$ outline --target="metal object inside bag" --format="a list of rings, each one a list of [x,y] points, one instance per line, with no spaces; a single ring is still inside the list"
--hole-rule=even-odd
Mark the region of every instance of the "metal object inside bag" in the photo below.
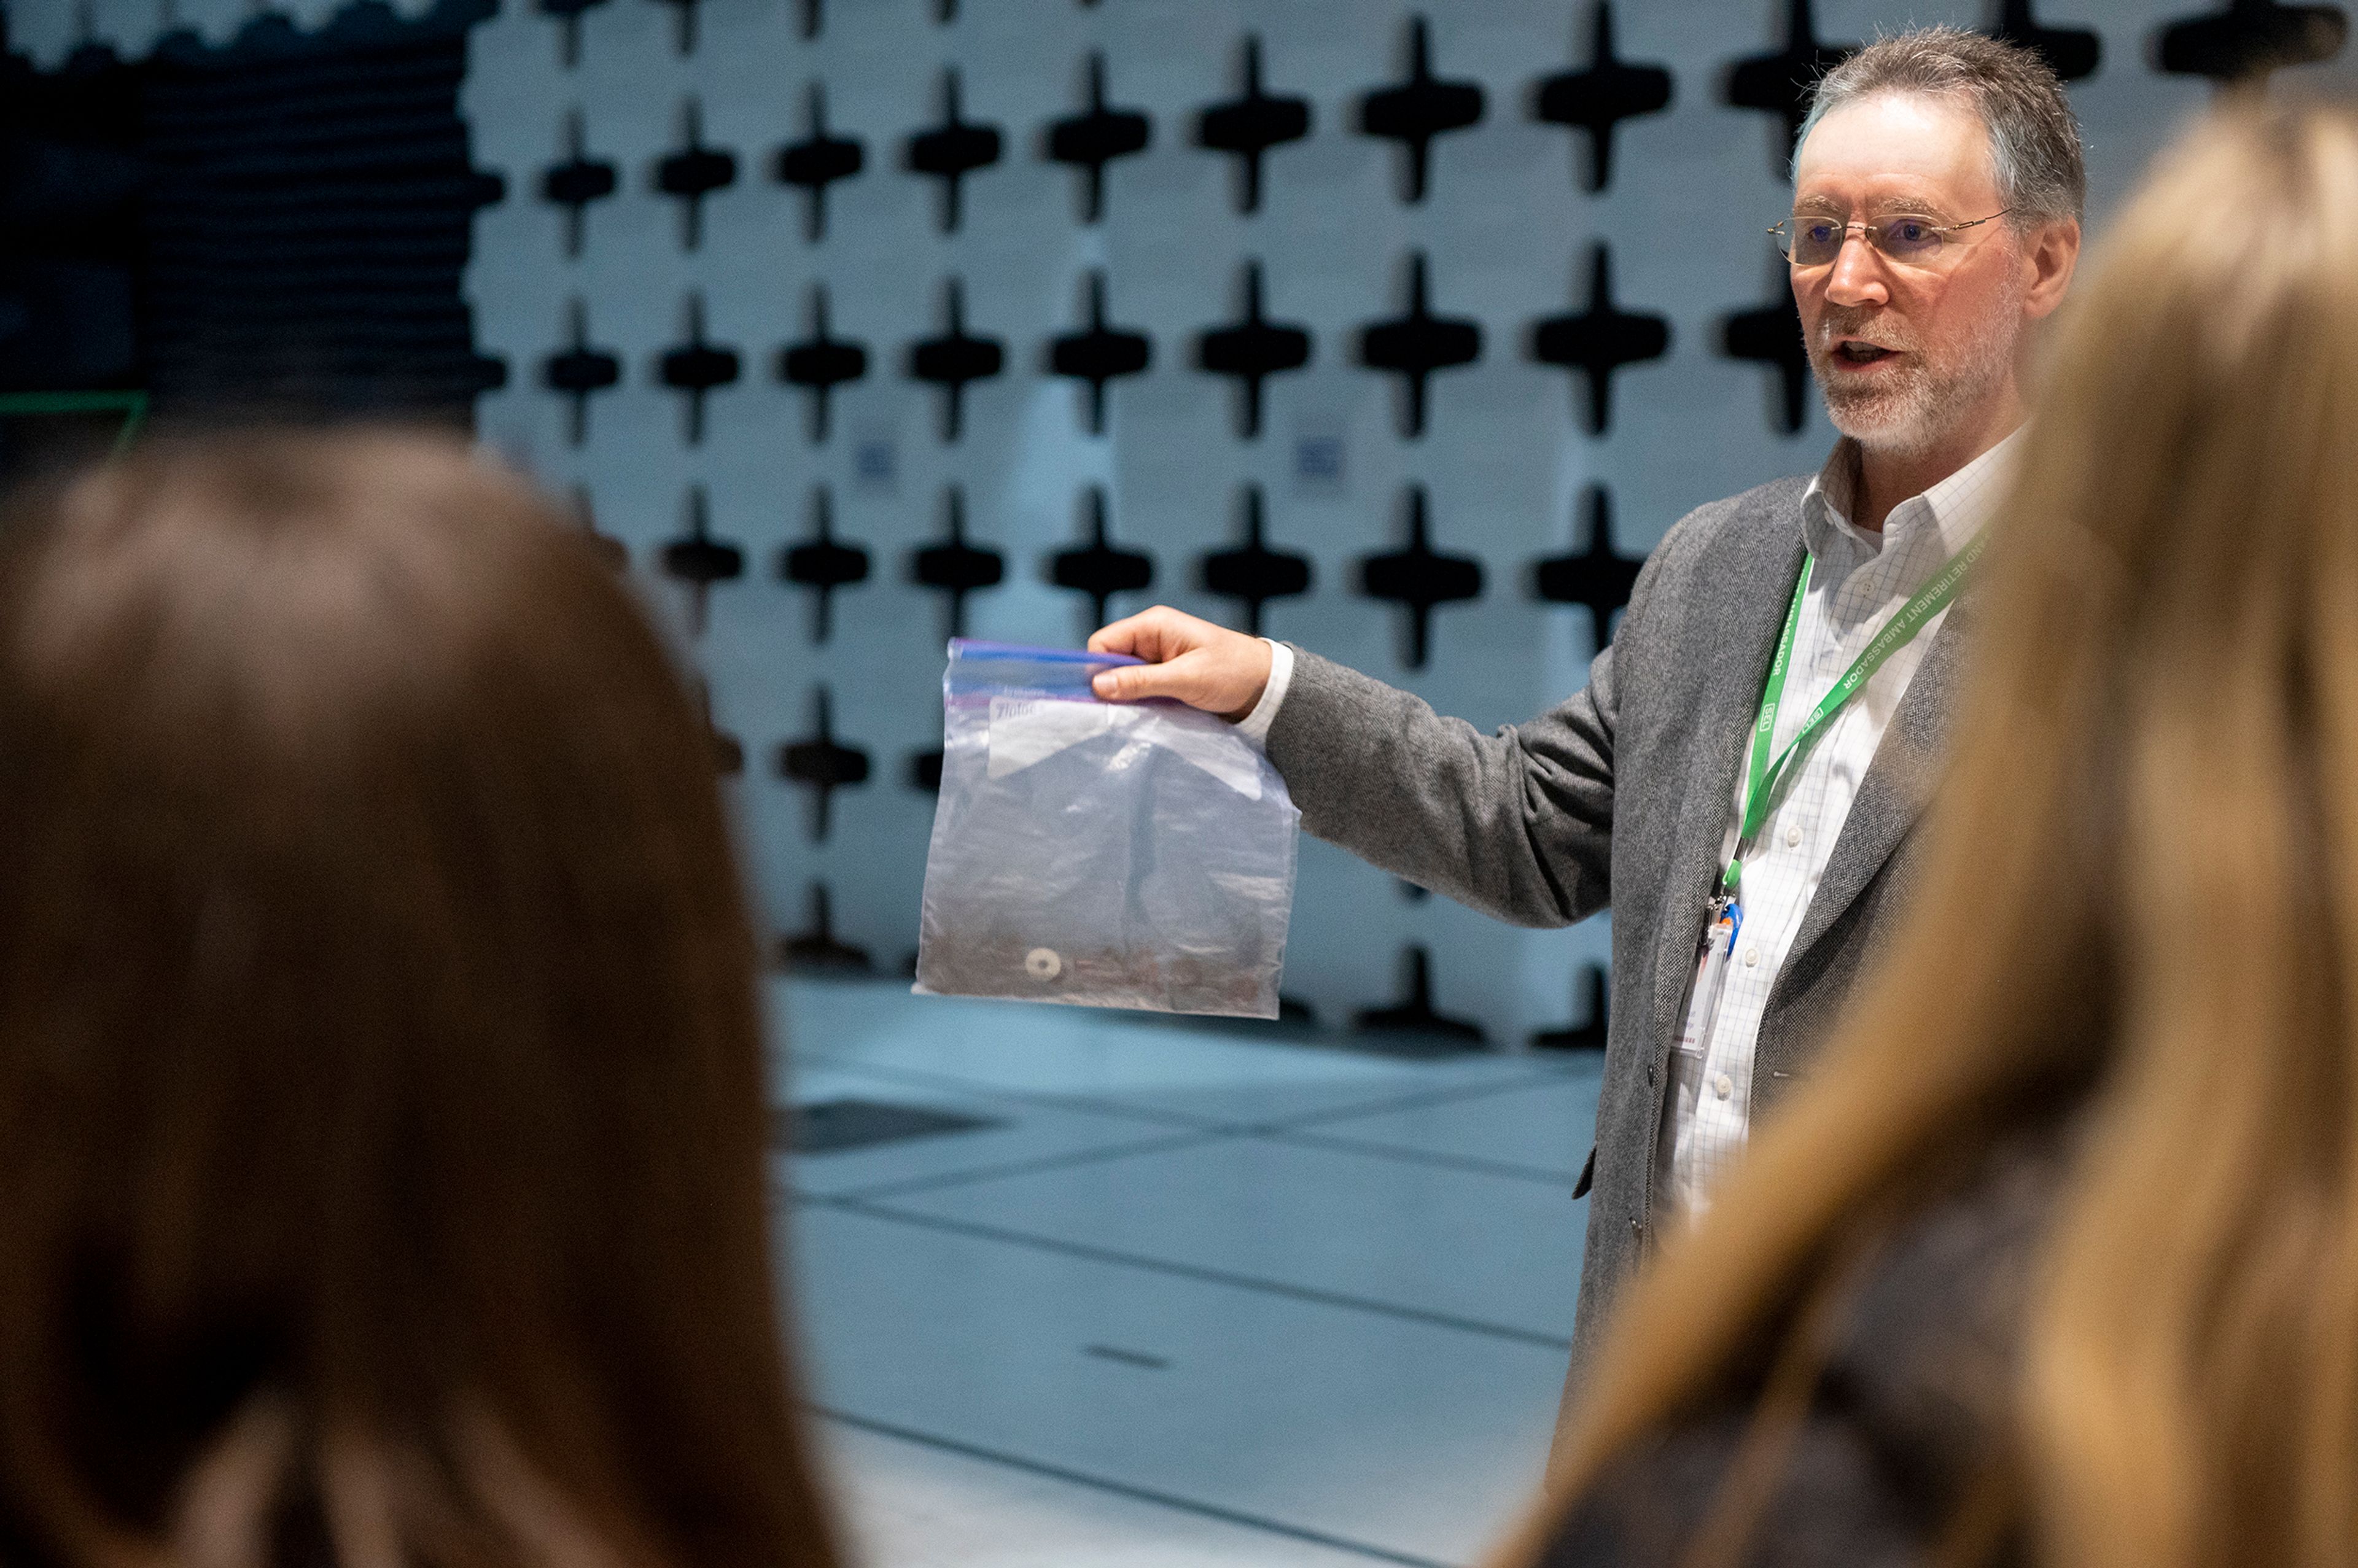
[[[941,790],[927,860],[915,990],[921,993],[1022,999],[1180,1012],[1274,1018],[1293,895],[1299,815],[1273,767],[1224,719],[1170,703],[1106,704],[1092,694],[1089,678],[1130,657],[960,641],[952,641],[945,683],[945,747]]]

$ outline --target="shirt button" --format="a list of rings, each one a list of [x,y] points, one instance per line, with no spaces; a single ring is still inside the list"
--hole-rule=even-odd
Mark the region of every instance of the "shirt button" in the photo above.
[[[1728,1099],[1732,1095],[1734,1086],[1731,1076],[1723,1073],[1715,1080],[1714,1087],[1717,1098],[1723,1100]]]
[[[1803,838],[1802,829],[1797,825],[1788,827],[1785,835],[1785,841],[1788,847],[1798,847]]]
[[[1759,961],[1759,953],[1757,946],[1747,947],[1744,955],[1744,963],[1747,968],[1757,968]]]

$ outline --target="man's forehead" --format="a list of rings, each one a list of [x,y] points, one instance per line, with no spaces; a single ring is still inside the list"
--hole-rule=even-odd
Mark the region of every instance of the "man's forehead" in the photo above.
[[[1986,129],[1969,103],[1952,97],[1891,91],[1831,109],[1812,129],[1796,160],[1796,209],[1892,211],[1898,208],[1972,204],[1996,198],[1996,186]]]

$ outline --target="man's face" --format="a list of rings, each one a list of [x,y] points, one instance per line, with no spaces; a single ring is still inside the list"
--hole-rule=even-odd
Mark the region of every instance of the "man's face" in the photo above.
[[[2031,277],[2021,241],[2006,219],[1945,235],[1927,265],[1887,257],[1855,232],[1830,264],[1792,268],[1791,279],[1810,358],[1834,426],[1869,449],[1903,457],[1929,450],[2010,384]],[[2001,211],[1985,126],[1971,107],[1958,100],[1897,92],[1878,93],[1831,111],[1812,128],[1796,166],[1794,214],[1852,223],[1909,214],[1943,226],[1987,218]]]

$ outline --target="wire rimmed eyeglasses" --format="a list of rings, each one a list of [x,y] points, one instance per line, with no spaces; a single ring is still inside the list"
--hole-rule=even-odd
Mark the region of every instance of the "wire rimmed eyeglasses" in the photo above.
[[[1768,232],[1779,250],[1794,267],[1817,267],[1833,263],[1854,230],[1881,254],[1895,261],[1919,266],[1936,264],[1949,245],[1949,236],[1975,228],[2008,215],[2012,208],[1982,218],[1945,225],[1923,215],[1896,214],[1866,222],[1846,222],[1830,216],[1798,215],[1774,225]]]

